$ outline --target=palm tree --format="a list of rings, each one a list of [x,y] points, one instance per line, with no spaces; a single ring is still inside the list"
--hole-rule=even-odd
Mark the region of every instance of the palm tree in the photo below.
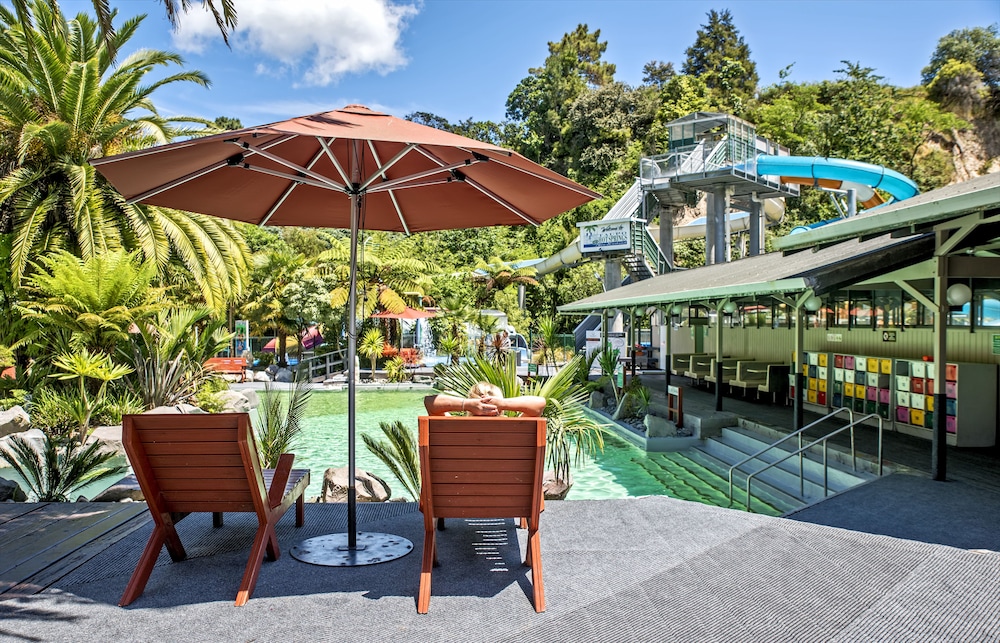
[[[395,313],[401,313],[407,305],[416,305],[420,303],[430,282],[429,273],[436,269],[432,263],[410,256],[398,245],[384,245],[366,249],[359,255],[357,263],[357,286],[358,318],[368,317],[379,308]],[[335,286],[330,294],[330,305],[336,308],[345,306],[348,301],[348,294],[350,249],[347,240],[335,239],[331,242],[332,247],[316,258],[316,271],[334,278]]]
[[[220,6],[216,7],[216,0],[201,0],[201,4],[213,14],[224,41],[229,45],[228,37],[230,29],[236,28],[237,23],[237,17],[234,0],[218,0]],[[107,0],[93,0],[93,5],[99,26],[103,35],[104,43],[111,53],[113,59],[118,49],[115,45],[116,32],[113,25],[114,12],[110,8]],[[14,6],[18,16],[23,23],[30,25],[31,17],[28,8],[28,0],[12,0]],[[178,24],[177,3],[173,0],[161,0],[172,27],[177,28]],[[193,2],[189,0],[181,0],[178,7],[185,13],[189,10]],[[57,0],[49,0],[49,4],[55,9],[59,8]]]
[[[371,378],[374,382],[377,359],[382,355],[384,348],[384,340],[381,331],[376,328],[370,328],[363,336],[358,346],[358,352],[370,359],[371,363]]]
[[[487,262],[480,259],[477,263],[476,267],[472,274],[472,280],[484,286],[484,290],[479,299],[480,307],[489,302],[492,292],[502,290],[510,285],[521,284],[537,286],[538,282],[535,278],[536,271],[534,267],[527,266],[516,268],[511,264],[504,261],[498,257],[493,257]]]
[[[285,245],[267,249],[256,256],[248,290],[240,310],[258,329],[269,329],[276,332],[278,340],[276,350],[279,363],[283,364],[287,348],[287,336],[296,334],[300,322],[291,316],[287,310],[290,303],[284,293],[290,285],[303,279],[309,269],[309,262],[305,256],[294,252]]]
[[[16,288],[31,270],[30,259],[62,247],[86,259],[115,248],[136,249],[165,276],[175,261],[191,273],[207,305],[218,311],[243,288],[249,252],[236,224],[220,219],[150,206],[129,204],[88,164],[91,159],[195,134],[192,123],[211,126],[207,121],[188,117],[163,118],[150,100],[158,88],[180,82],[208,86],[208,79],[199,71],[182,71],[152,82],[146,76],[158,67],[183,64],[180,55],[158,50],[138,50],[113,67],[109,47],[100,40],[97,24],[85,14],[66,21],[55,4],[37,0],[23,7],[34,19],[35,26],[4,7],[0,9],[0,233],[13,236],[9,259],[12,280]],[[142,17],[125,21],[112,40],[119,49],[136,33]]]
[[[156,268],[149,262],[143,262],[134,255],[120,250],[82,260],[66,251],[58,251],[40,259],[38,270],[29,279],[21,312],[30,323],[25,331],[36,352],[47,350],[48,354],[86,349],[111,356],[117,346],[128,339],[131,326],[143,324],[164,307],[163,290],[150,287]]]

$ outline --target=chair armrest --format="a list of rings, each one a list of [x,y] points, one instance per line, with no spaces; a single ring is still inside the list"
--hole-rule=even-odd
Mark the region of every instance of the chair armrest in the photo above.
[[[281,504],[294,459],[294,454],[285,453],[281,455],[274,473],[268,493],[268,506],[272,509]]]

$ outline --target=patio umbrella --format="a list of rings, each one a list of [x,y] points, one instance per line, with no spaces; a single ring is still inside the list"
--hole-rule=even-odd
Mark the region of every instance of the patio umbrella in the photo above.
[[[390,311],[384,311],[371,315],[372,318],[399,319],[413,320],[433,317],[437,314],[433,311],[419,310],[407,307],[401,313],[394,313]]]
[[[127,200],[212,215],[255,224],[350,228],[350,266],[348,316],[348,529],[345,561],[332,564],[364,564],[385,559],[384,551],[375,551],[376,560],[365,560],[357,543],[355,482],[355,431],[356,279],[358,230],[373,229],[410,233],[422,231],[500,225],[535,224],[601,196],[515,153],[493,145],[383,114],[358,105],[95,160],[93,164]],[[368,551],[382,547],[377,538]]]
[[[303,331],[301,335],[302,339],[302,348],[305,350],[310,350],[316,346],[322,344],[324,340],[318,328],[315,326]],[[268,341],[262,348],[262,352],[276,352],[279,339],[275,338]],[[293,337],[286,338],[286,346],[290,349],[297,345],[298,341]]]

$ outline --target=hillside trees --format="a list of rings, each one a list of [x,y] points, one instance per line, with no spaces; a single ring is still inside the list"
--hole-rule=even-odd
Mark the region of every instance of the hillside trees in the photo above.
[[[943,105],[956,108],[960,115],[970,118],[976,110],[986,107],[994,114],[1000,113],[1000,34],[996,23],[987,27],[978,27],[955,30],[940,39],[928,65],[922,69],[922,84],[929,89],[931,97],[940,101]]]

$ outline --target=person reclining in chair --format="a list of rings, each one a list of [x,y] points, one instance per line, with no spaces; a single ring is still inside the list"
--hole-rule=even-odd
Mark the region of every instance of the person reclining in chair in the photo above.
[[[523,416],[538,417],[542,415],[546,405],[546,398],[539,396],[528,395],[505,398],[500,388],[485,381],[480,381],[470,389],[468,397],[464,398],[443,394],[432,395],[425,397],[424,402],[428,415],[445,415],[454,412],[465,412],[475,416],[500,416],[509,410]]]

